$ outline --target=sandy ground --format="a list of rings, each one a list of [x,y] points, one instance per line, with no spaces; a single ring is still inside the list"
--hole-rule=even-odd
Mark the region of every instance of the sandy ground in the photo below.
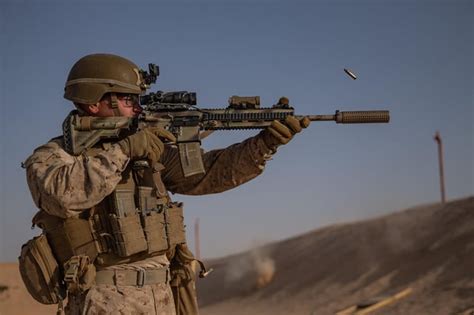
[[[43,305],[35,301],[29,294],[24,286],[20,276],[17,263],[2,263],[0,266],[0,315],[22,315],[33,314],[37,315],[50,314],[55,314],[57,309],[56,305]]]
[[[387,297],[409,288],[413,290],[411,294],[395,303],[370,314],[474,314],[474,198],[470,197],[443,205],[436,204],[417,207],[372,220],[326,227],[285,241],[271,244],[250,252],[207,262],[216,272],[198,283],[203,315],[226,314],[333,314],[349,307],[374,298],[383,296]],[[269,260],[273,265],[273,280],[266,286],[259,289],[257,283],[263,272],[262,262],[270,266]]]
[[[265,314],[301,314],[316,315],[333,314],[349,307],[378,298],[382,299],[409,288],[413,291],[404,298],[369,314],[406,314],[474,315],[474,196],[444,204],[424,205],[371,220],[331,226],[283,241],[269,244],[252,251],[206,262],[209,267],[215,268],[209,277],[198,281],[199,298],[202,315]],[[54,314],[57,307],[38,304],[28,294],[22,284],[16,263],[0,264],[0,314]]]

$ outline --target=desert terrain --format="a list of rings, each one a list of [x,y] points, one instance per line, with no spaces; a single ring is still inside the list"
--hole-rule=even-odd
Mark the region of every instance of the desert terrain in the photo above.
[[[369,220],[329,226],[289,239],[265,245],[250,251],[205,262],[214,270],[207,278],[197,280],[202,315],[232,314],[306,314],[311,315],[338,314],[438,314],[442,315],[455,314],[463,315],[474,314],[474,196],[443,204],[423,205]],[[40,305],[29,297],[21,281],[16,263],[3,263],[0,269],[0,314],[54,314],[57,307]],[[378,306],[386,304],[374,310],[368,309],[369,305]],[[400,298],[394,301],[394,295]]]
[[[208,315],[227,314],[334,314],[355,305],[362,304],[374,299],[388,297],[409,288],[413,291],[409,295],[370,314],[474,314],[474,197],[443,204],[424,205],[370,220],[331,226],[313,231],[297,237],[265,246],[246,253],[207,262],[216,271],[198,283],[202,313]]]

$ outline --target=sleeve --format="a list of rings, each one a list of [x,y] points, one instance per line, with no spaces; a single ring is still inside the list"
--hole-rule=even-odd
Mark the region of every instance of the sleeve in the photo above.
[[[77,215],[79,211],[90,208],[101,201],[112,192],[121,179],[121,174],[127,165],[129,159],[122,151],[118,145],[112,145],[108,148],[100,151],[92,156],[71,156],[60,146],[61,140],[53,140],[48,143],[36,149],[32,155],[25,161],[28,185],[36,206],[53,215],[65,218],[71,216]]]
[[[222,192],[238,186],[254,178],[262,173],[266,162],[274,152],[267,147],[260,135],[258,135],[247,139],[240,143],[234,144],[224,149],[213,150],[202,154],[202,158],[206,173],[187,177],[184,177],[179,160],[179,153],[177,147],[167,146],[162,157],[162,162],[165,168],[162,172],[162,179],[169,192],[190,195],[202,195]]]

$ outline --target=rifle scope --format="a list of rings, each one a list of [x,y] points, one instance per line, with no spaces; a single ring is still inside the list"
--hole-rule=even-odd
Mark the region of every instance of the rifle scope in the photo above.
[[[150,105],[159,103],[160,104],[177,104],[196,105],[197,103],[196,92],[180,91],[175,91],[169,92],[157,91],[159,92],[147,94],[140,97],[140,103],[143,105]]]

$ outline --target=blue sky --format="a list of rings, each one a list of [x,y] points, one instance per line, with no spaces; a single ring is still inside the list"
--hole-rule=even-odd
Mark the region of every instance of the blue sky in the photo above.
[[[193,246],[193,221],[199,216],[201,223],[201,251],[204,257],[220,256],[249,248],[254,244],[289,237],[329,224],[374,216],[415,205],[439,200],[437,152],[433,136],[438,129],[444,141],[446,185],[448,200],[472,195],[474,191],[473,86],[473,3],[469,1],[230,1],[197,1],[177,2],[135,1],[4,1],[0,5],[1,85],[0,103],[2,107],[0,144],[1,186],[0,261],[15,261],[22,243],[40,231],[29,229],[35,210],[20,163],[37,147],[60,133],[61,122],[71,108],[71,104],[62,98],[64,83],[70,68],[77,59],[89,53],[103,52],[119,54],[145,68],[150,61],[161,67],[161,75],[152,90],[190,90],[198,93],[198,105],[204,107],[224,107],[230,95],[260,95],[263,104],[271,105],[282,95],[288,96],[298,114],[333,114],[335,110],[388,109],[392,113],[389,125],[337,125],[331,122],[314,123],[293,141],[281,149],[268,164],[264,174],[247,184],[219,195],[191,197],[176,195],[175,200],[184,201],[190,246]],[[251,136],[256,132],[215,132],[203,142],[206,149],[223,147]],[[351,68],[359,78],[354,81],[344,74],[343,68]]]

